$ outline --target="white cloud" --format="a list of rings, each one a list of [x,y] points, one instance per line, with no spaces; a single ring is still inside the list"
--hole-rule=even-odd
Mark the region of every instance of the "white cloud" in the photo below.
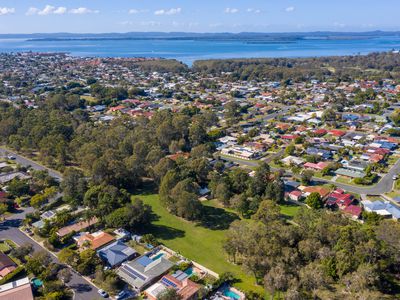
[[[38,13],[39,11],[39,9],[35,7],[30,7],[26,13],[26,15],[34,15]]]
[[[235,8],[229,8],[229,7],[225,9],[224,12],[228,14],[234,14],[239,12],[239,9]]]
[[[145,13],[149,11],[150,10],[144,9],[139,10],[137,9],[131,9],[127,12],[130,14],[134,14]]]
[[[286,8],[285,11],[287,12],[291,12],[295,11],[295,7],[294,6],[290,6]]]
[[[261,13],[261,10],[260,9],[248,8],[246,11],[249,13],[253,13],[257,14]]]
[[[82,14],[99,13],[99,10],[92,10],[85,7],[78,7],[80,8],[76,8],[69,10],[69,13],[74,14]]]
[[[15,13],[15,8],[1,7],[0,8],[0,16],[2,15],[6,15]]]
[[[58,7],[58,8],[54,10],[54,14],[65,14],[67,12],[67,8],[65,7]]]
[[[55,7],[50,5],[46,5],[44,9],[42,10],[40,10],[36,13],[39,15],[48,15],[54,13],[54,12],[56,9]]]
[[[30,16],[31,15],[40,15],[42,16],[54,14],[61,15],[66,13],[67,12],[67,8],[65,7],[56,7],[49,5],[47,5],[41,10],[35,7],[30,7],[26,13],[26,15]]]
[[[180,14],[182,10],[181,8],[170,8],[172,9],[164,10],[166,9],[157,10],[153,13],[156,15],[173,15]]]

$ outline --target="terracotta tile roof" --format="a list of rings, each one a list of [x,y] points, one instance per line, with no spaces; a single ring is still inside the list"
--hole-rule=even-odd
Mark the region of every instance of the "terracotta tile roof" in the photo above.
[[[88,227],[97,223],[98,221],[99,220],[95,217],[93,217],[93,218],[87,221],[83,221],[61,228],[57,231],[57,235],[61,237],[65,236],[73,232],[73,231],[77,232],[82,230]]]
[[[323,187],[315,186],[311,186],[304,188],[303,192],[312,194],[310,193],[316,192],[320,194],[322,198],[324,198],[328,195],[330,191],[327,189]]]
[[[90,247],[92,250],[96,250],[112,242],[115,238],[111,235],[105,232],[98,232],[100,233],[87,234],[79,238],[78,243],[78,244],[81,248],[85,243],[85,242],[89,242],[90,243]]]

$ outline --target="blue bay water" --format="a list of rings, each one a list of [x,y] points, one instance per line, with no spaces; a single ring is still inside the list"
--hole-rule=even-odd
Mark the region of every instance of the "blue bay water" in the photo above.
[[[389,51],[393,49],[400,49],[400,37],[380,37],[370,39],[324,40],[307,39],[288,43],[284,42],[264,43],[248,43],[241,41],[215,41],[193,40],[78,40],[56,41],[31,41],[24,39],[0,39],[0,52],[24,52],[28,51],[39,52],[67,52],[74,56],[97,57],[152,57],[173,58],[190,65],[196,60],[205,59],[244,58],[275,57],[300,57],[346,55],[367,54],[372,52]]]

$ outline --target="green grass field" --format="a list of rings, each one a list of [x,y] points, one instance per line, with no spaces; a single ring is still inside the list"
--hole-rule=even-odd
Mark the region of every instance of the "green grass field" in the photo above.
[[[286,216],[290,218],[293,218],[297,213],[301,207],[300,205],[290,204],[283,204],[281,205],[280,206],[281,210],[281,214]]]
[[[168,247],[178,252],[184,256],[199,263],[212,270],[220,274],[224,272],[231,272],[241,281],[234,285],[244,291],[255,291],[263,294],[263,287],[255,285],[255,279],[251,276],[246,274],[240,266],[229,263],[222,247],[225,237],[226,231],[232,221],[238,218],[236,214],[224,210],[224,209],[206,205],[206,213],[208,217],[207,221],[203,224],[196,224],[182,219],[172,215],[163,207],[162,207],[156,194],[133,196],[141,198],[147,204],[151,205],[156,218],[149,230],[157,239]]]

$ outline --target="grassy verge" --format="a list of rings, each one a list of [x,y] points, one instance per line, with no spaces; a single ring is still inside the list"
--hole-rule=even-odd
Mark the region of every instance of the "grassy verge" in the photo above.
[[[263,288],[255,285],[255,279],[244,272],[241,267],[228,262],[222,246],[225,238],[226,231],[232,221],[238,218],[235,214],[226,211],[221,208],[217,208],[210,206],[206,206],[208,219],[205,224],[196,224],[182,219],[172,215],[160,204],[158,195],[154,194],[148,195],[138,195],[145,203],[151,205],[153,211],[157,217],[148,231],[153,234],[156,238],[168,247],[178,252],[188,258],[197,262],[218,273],[229,272],[233,273],[240,281],[235,285],[240,289],[244,291],[255,291],[259,293],[264,293]]]

